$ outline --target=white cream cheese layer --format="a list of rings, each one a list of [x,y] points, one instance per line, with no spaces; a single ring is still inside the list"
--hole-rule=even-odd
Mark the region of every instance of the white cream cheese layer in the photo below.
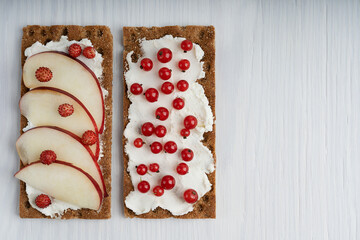
[[[80,207],[52,198],[52,204],[45,208],[38,208],[35,203],[35,200],[37,196],[44,193],[26,184],[26,190],[31,206],[39,211],[43,214],[47,216],[53,217],[59,217],[68,209],[78,210]],[[88,46],[93,46],[89,39],[83,39],[80,41],[69,41],[67,36],[62,36],[60,40],[55,42],[51,41],[44,45],[39,42],[34,43],[32,46],[28,47],[25,51],[25,56],[28,57],[41,52],[50,51],[56,51],[67,52],[68,48],[71,44],[76,43],[80,45],[83,49]],[[95,51],[96,53],[95,58],[89,59],[81,55],[77,59],[81,61],[87,65],[94,73],[101,83],[103,70],[102,65],[103,59],[102,55]],[[100,136],[100,147],[99,160],[103,155],[103,143]],[[32,123],[28,121],[28,125],[23,129],[24,132],[32,128],[36,127]],[[104,99],[108,96],[108,92],[101,86]]]
[[[152,87],[159,91],[159,98],[157,102],[151,103],[147,101],[144,95],[134,95],[128,92],[128,96],[131,102],[128,115],[129,121],[124,132],[127,142],[125,146],[125,151],[129,158],[128,170],[135,190],[127,196],[125,202],[126,206],[137,214],[142,214],[160,207],[168,210],[174,215],[183,215],[193,210],[193,205],[184,201],[183,196],[184,191],[191,188],[196,190],[200,198],[211,190],[211,185],[206,174],[214,171],[214,161],[211,151],[201,143],[204,133],[212,130],[214,118],[203,88],[196,80],[205,77],[202,60],[204,53],[199,45],[194,44],[193,49],[185,53],[180,46],[184,39],[168,35],[160,39],[141,41],[142,57],[152,59],[154,65],[152,70],[148,72],[140,69],[140,58],[137,63],[132,63],[132,51],[126,57],[130,69],[124,74],[128,90],[133,83],[140,83],[145,91]],[[138,133],[141,125],[146,122],[152,122],[154,126],[163,125],[167,128],[167,133],[165,137],[159,138],[154,134],[148,138]],[[158,70],[163,67],[167,67],[172,70],[172,75],[169,81],[174,84],[175,88],[173,93],[166,95],[161,92],[161,85],[165,82],[158,77]],[[190,172],[185,175],[179,175],[176,171],[176,166],[182,161],[180,152],[185,148],[191,148],[194,153],[194,160],[187,162]],[[152,190],[155,186],[160,185],[161,178],[166,175],[172,175],[176,181],[175,187],[171,190],[165,190],[164,196],[158,197],[153,194]],[[154,155],[150,150],[150,143],[157,141],[163,145],[168,141],[175,141],[178,148],[177,152],[173,154],[162,152]],[[198,121],[197,127],[191,131],[190,136],[185,139],[180,136],[180,130],[184,128],[183,123],[184,118],[189,115],[194,115]],[[136,171],[136,166],[143,164],[147,165],[157,162],[160,166],[159,173],[149,172],[141,177]],[[172,60],[167,63],[160,63],[157,59],[157,51],[164,47],[169,48],[173,54]],[[155,118],[155,110],[159,107],[166,107],[170,113],[169,118],[165,121],[161,121]],[[150,191],[142,193],[137,190],[137,185],[142,179],[150,182]],[[172,107],[172,101],[177,97],[184,98],[185,106],[182,110],[177,110]],[[183,73],[178,67],[178,62],[182,59],[188,59],[190,63],[190,69]],[[190,88],[184,92],[177,91],[176,84],[180,80],[187,80]],[[136,148],[133,143],[138,136],[142,138],[146,144],[140,148]]]
[[[44,208],[40,208],[36,206],[35,200],[37,196],[44,193],[28,185],[26,185],[26,192],[28,196],[30,205],[45,215],[48,216],[53,217],[51,218],[60,217],[68,208],[75,210],[80,209],[80,207],[71,204],[55,199],[51,197],[51,203],[48,207]]]

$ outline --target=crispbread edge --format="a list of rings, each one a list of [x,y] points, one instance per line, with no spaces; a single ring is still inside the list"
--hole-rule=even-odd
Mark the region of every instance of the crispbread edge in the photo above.
[[[146,40],[157,39],[169,34],[175,37],[183,37],[190,40],[195,43],[199,44],[205,54],[202,60],[204,63],[205,78],[196,81],[203,86],[215,119],[215,30],[213,26],[166,26],[164,27],[153,27],[149,28],[143,27],[123,27],[123,34],[124,48],[123,59],[124,75],[128,68],[126,57],[130,51],[134,51],[133,60],[137,62],[137,56],[141,56],[140,46],[139,44],[141,39],[145,38]],[[126,217],[151,218],[168,218],[170,217],[188,219],[197,218],[216,218],[216,202],[215,171],[207,175],[212,185],[211,190],[202,197],[194,206],[194,210],[187,214],[179,216],[174,216],[170,212],[159,207],[154,210],[144,214],[137,215],[125,205],[125,198],[134,188],[132,184],[130,176],[127,170],[129,160],[124,148],[127,140],[123,135],[122,143],[123,141],[124,177],[124,212]],[[213,131],[205,133],[203,144],[210,149],[214,157],[215,164],[216,163],[215,144],[215,122],[214,120]],[[125,80],[125,76],[123,76],[123,128],[124,130],[128,122],[128,110],[130,102],[127,96],[127,88]]]
[[[106,187],[109,196],[104,199],[101,208],[99,212],[90,209],[68,210],[62,215],[61,219],[71,219],[75,218],[84,219],[106,219],[111,217],[111,154],[112,132],[112,82],[113,74],[112,70],[113,54],[113,38],[110,29],[106,26],[87,26],[65,25],[44,26],[34,25],[29,25],[23,28],[23,32],[21,52],[21,65],[24,65],[26,58],[24,54],[25,49],[29,47],[37,41],[44,44],[50,41],[59,41],[62,35],[67,35],[69,40],[80,40],[87,37],[92,43],[95,49],[102,54],[104,60],[102,64],[103,70],[103,79],[101,84],[108,92],[108,96],[104,99],[105,109],[105,129],[102,135],[103,147],[103,152],[104,156],[100,159],[99,163],[102,171]],[[44,215],[32,207],[28,201],[24,182],[20,181],[20,189],[19,214],[21,218],[51,218]],[[25,117],[21,116],[20,127],[20,134],[23,134],[22,129],[27,125],[27,121]],[[26,88],[21,79],[21,97],[30,89]],[[20,160],[20,168],[25,167]]]

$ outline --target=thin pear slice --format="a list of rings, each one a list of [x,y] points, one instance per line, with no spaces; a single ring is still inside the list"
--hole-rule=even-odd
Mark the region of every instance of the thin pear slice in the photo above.
[[[57,160],[49,165],[42,164],[40,161],[32,163],[23,168],[15,174],[15,177],[35,188],[56,199],[73,204],[82,208],[87,208],[95,210],[99,210],[103,197],[100,188],[96,181],[87,173],[80,168],[72,165],[69,163]]]
[[[25,86],[29,88],[44,87],[44,86],[57,88],[68,92],[80,100],[89,111],[95,120],[99,132],[102,133],[104,128],[104,119],[105,113],[103,95],[98,79],[92,70],[87,67],[84,63],[77,59],[72,58],[67,54],[63,52],[51,51],[39,53],[28,58],[25,63],[23,69],[23,79]],[[52,79],[47,82],[39,82],[35,76],[35,72],[40,67],[48,67],[52,72]]]
[[[76,98],[70,94],[59,89],[44,87],[40,87],[31,90],[24,95],[23,96],[20,101],[20,108],[21,114],[27,118],[34,126],[55,126],[69,131],[80,137],[82,136],[85,131],[90,130],[94,131],[96,134],[98,131],[95,122],[91,115],[82,103]],[[67,117],[63,117],[59,114],[58,109],[59,105],[63,104],[68,103],[74,107],[74,110],[73,114]],[[97,159],[99,155],[99,140],[98,142],[90,147]]]
[[[33,162],[39,161],[41,153],[45,150],[51,150],[55,152],[57,159],[61,159],[62,161],[70,163],[82,169],[93,177],[100,187],[103,194],[107,196],[106,190],[102,174],[98,163],[89,147],[81,143],[81,139],[79,137],[68,131],[57,127],[38,127],[31,129],[20,136],[16,143],[17,151],[22,162],[25,165],[29,164]]]

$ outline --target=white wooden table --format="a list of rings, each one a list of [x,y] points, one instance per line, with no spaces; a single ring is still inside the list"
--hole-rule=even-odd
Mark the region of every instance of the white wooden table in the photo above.
[[[360,64],[360,2],[353,0],[324,1],[318,0],[272,0],[213,1],[209,0],[165,1],[92,1],[0,0],[0,122],[2,126],[0,148],[0,239],[7,239],[242,239],[246,240],[265,239],[283,240],[312,239],[360,239]],[[217,178],[217,220],[151,220],[127,219],[123,217],[121,184],[122,172],[121,143],[122,83],[121,72],[122,26],[145,26],[184,25],[189,24],[215,25],[216,29],[217,63],[217,155],[218,159]],[[19,134],[19,116],[18,101],[20,97],[19,86],[21,77],[20,50],[22,27],[28,24],[74,24],[78,25],[103,24],[110,26],[114,37],[114,95],[112,195],[112,219],[103,221],[81,220],[62,221],[56,220],[27,220],[18,218],[18,201],[19,183],[12,175],[18,170],[18,157],[15,150],[15,142]]]

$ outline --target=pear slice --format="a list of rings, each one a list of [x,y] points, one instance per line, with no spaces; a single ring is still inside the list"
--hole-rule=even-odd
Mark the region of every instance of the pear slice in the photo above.
[[[61,128],[71,132],[77,136],[81,137],[86,130],[91,130],[98,134],[98,130],[92,116],[82,103],[76,98],[70,94],[59,89],[44,87],[40,87],[31,90],[24,95],[23,96],[20,101],[20,113],[24,116],[35,126],[53,126]],[[58,109],[59,105],[63,104],[67,103],[73,106],[74,110],[73,114],[67,117],[63,117],[59,114]],[[100,149],[99,148],[99,140],[97,143],[90,146],[91,149],[96,159],[98,158]]]
[[[28,58],[25,63],[23,69],[23,81],[26,87],[30,88],[43,87],[51,87],[60,89],[70,93],[82,102],[84,106],[88,109],[90,113],[93,117],[96,123],[99,133],[102,133],[104,128],[104,119],[105,113],[103,95],[99,82],[93,71],[85,64],[79,60],[71,57],[67,54],[63,52],[51,51],[39,53]],[[47,82],[39,82],[34,74],[39,67],[46,67],[50,69],[52,73],[52,79]]]
[[[15,177],[50,196],[62,201],[73,204],[82,208],[87,208],[95,210],[99,209],[103,198],[101,190],[96,181],[87,173],[80,168],[73,165],[67,162],[57,160],[49,165],[42,164],[40,161],[32,163],[23,168],[15,174]]]

